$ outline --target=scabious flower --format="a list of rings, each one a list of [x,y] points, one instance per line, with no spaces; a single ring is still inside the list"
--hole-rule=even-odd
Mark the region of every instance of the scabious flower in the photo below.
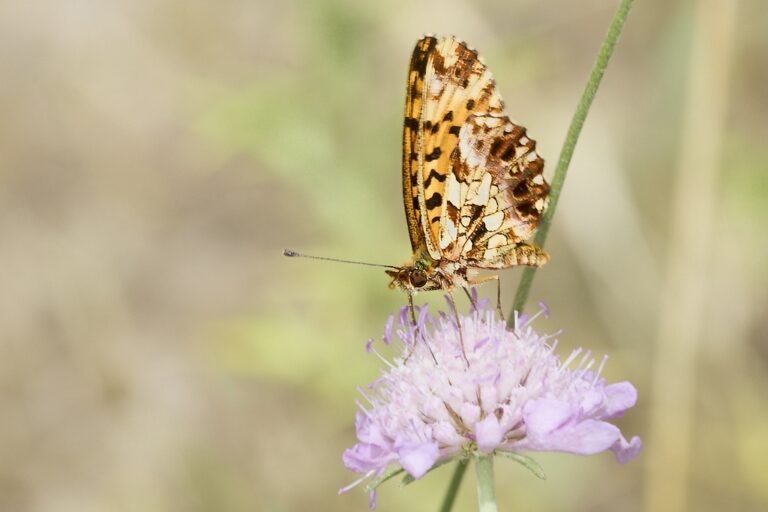
[[[357,444],[343,453],[345,467],[363,475],[358,481],[340,491],[345,491],[369,477],[382,475],[388,467],[399,466],[417,480],[436,466],[453,458],[502,452],[517,454],[539,451],[555,451],[586,455],[611,450],[620,464],[632,460],[642,448],[638,436],[627,441],[616,426],[607,421],[620,415],[636,403],[636,390],[628,381],[609,384],[600,376],[606,357],[597,366],[589,351],[575,350],[563,361],[555,354],[557,341],[532,329],[532,321],[542,313],[548,314],[545,307],[532,318],[518,317],[515,330],[508,330],[505,324],[485,302],[458,319],[451,302],[449,313],[429,314],[426,306],[419,309],[415,324],[407,307],[401,310],[396,323],[393,315],[387,322],[383,338],[384,344],[394,344],[400,355],[388,362],[369,341],[368,350],[379,356],[386,366],[381,377],[360,391],[362,398],[356,418]]]

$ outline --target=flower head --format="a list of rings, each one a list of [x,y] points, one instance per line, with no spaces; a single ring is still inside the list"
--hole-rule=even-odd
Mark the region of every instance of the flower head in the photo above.
[[[530,326],[536,317],[518,320],[516,330],[508,330],[503,321],[483,303],[467,315],[445,314],[429,315],[426,306],[419,308],[415,324],[407,307],[401,310],[396,325],[393,316],[387,321],[383,338],[386,344],[401,341],[400,355],[389,362],[369,344],[369,350],[380,356],[386,365],[383,375],[360,392],[363,398],[356,418],[357,444],[344,452],[343,459],[346,467],[367,477],[382,474],[387,467],[396,464],[417,479],[441,462],[471,453],[557,451],[585,455],[611,450],[621,464],[638,455],[642,443],[637,436],[627,441],[616,426],[606,421],[620,415],[636,403],[636,389],[628,382],[608,384],[600,375],[606,357],[597,366],[589,351],[575,350],[563,361],[555,354],[556,342],[550,343],[553,337],[540,334]]]

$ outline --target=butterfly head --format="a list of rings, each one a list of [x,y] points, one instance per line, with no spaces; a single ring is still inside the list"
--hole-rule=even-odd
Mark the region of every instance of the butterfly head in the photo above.
[[[430,265],[428,261],[422,259],[418,259],[412,264],[403,266],[393,270],[388,270],[384,271],[393,279],[389,286],[391,289],[400,288],[408,293],[412,293],[418,291],[435,290],[444,288],[444,278],[441,272]]]

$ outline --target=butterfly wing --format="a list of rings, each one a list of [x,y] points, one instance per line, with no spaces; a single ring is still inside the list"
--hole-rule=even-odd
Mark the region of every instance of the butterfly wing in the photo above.
[[[474,50],[461,41],[451,37],[439,39],[427,35],[416,44],[409,67],[403,138],[403,195],[411,242],[414,254],[438,260],[444,256],[440,245],[441,221],[445,199],[445,183],[451,169],[451,157],[458,144],[462,127],[470,115],[503,114],[503,104],[491,75]]]
[[[446,177],[444,189],[445,198],[442,204],[438,245],[445,259],[464,262],[467,266],[481,268],[502,268],[517,264],[543,263],[546,259],[521,257],[516,248],[530,236],[537,226],[546,205],[549,187],[543,176],[543,160],[535,151],[536,142],[528,137],[524,128],[513,123],[504,115],[473,115],[464,123],[458,136],[458,143],[451,154],[450,171]],[[527,253],[536,250],[524,243]]]

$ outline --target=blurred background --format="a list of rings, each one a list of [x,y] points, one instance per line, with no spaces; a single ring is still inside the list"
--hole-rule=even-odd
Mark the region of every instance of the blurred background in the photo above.
[[[282,258],[283,247],[329,256],[399,265],[411,256],[400,191],[400,138],[407,66],[413,44],[423,33],[456,34],[480,50],[494,74],[510,115],[530,130],[551,174],[568,124],[617,1],[507,0],[417,2],[124,0],[116,2],[1,2],[0,12],[0,511],[245,511],[364,510],[368,500],[361,488],[338,497],[336,491],[357,477],[341,463],[341,452],[355,442],[353,423],[357,386],[375,380],[380,364],[363,350],[367,338],[380,336],[388,314],[406,302],[378,269]],[[530,300],[547,302],[554,314],[537,327],[560,335],[562,352],[582,345],[611,356],[604,375],[610,380],[631,380],[639,390],[639,404],[618,422],[627,436],[640,435],[646,444],[642,456],[620,468],[608,453],[585,458],[554,453],[537,457],[550,478],[540,482],[510,460],[497,463],[498,498],[503,510],[764,510],[768,508],[768,264],[768,123],[768,21],[762,0],[638,0],[584,129],[547,245],[553,260],[537,274]],[[379,511],[436,510],[452,470],[445,466],[404,490],[392,482],[379,492]],[[475,510],[474,478],[469,471],[455,510]],[[520,270],[502,271],[503,293],[509,308]],[[418,299],[442,306],[441,294],[422,294]]]

